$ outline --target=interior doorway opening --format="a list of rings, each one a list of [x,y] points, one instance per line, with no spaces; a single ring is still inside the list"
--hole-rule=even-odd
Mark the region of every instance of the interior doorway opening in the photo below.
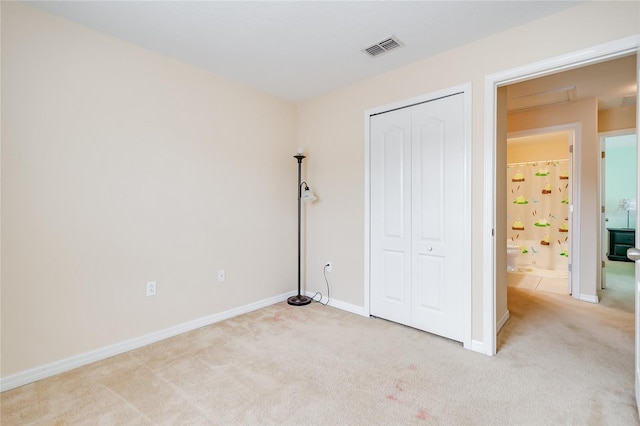
[[[626,250],[634,245],[637,226],[636,219],[637,202],[636,198],[638,173],[637,168],[637,137],[635,129],[625,129],[606,132],[600,134],[601,159],[600,166],[600,189],[601,221],[600,225],[601,239],[601,254],[603,270],[600,285],[600,290],[607,288],[608,275],[610,271],[613,279],[618,279],[621,271],[629,270],[629,266],[621,263],[632,263],[626,256]]]
[[[574,142],[574,132],[570,130],[554,129],[556,130],[539,129],[532,132],[517,133],[508,135],[506,162],[507,209],[505,226],[507,235],[507,286],[570,296],[572,292],[571,286],[570,257],[573,251],[571,245],[572,216],[568,210],[574,197],[571,190],[574,190],[571,153]]]
[[[510,70],[487,76],[485,80],[485,161],[485,226],[483,234],[484,248],[487,255],[484,261],[484,293],[483,328],[485,353],[492,355],[496,354],[497,310],[502,288],[506,289],[506,282],[500,282],[501,270],[506,263],[506,240],[504,231],[500,233],[499,218],[506,201],[499,191],[504,185],[505,176],[497,171],[504,160],[506,137],[512,122],[507,123],[507,104],[506,87],[546,76],[552,77],[568,70],[574,70],[629,57],[632,64],[633,93],[637,94],[637,71],[635,54],[639,46],[636,36],[619,40]],[[580,256],[583,260],[587,281],[575,280],[578,287],[589,291],[579,293],[580,300],[598,302],[597,295],[591,294],[596,292],[596,285],[600,278],[600,235],[596,234],[596,246],[580,245]],[[588,207],[588,212],[581,212],[580,217],[587,214],[587,221],[575,225],[578,236],[581,231],[594,228],[598,230],[599,205],[598,188],[587,190],[583,188],[576,203],[577,208]],[[599,151],[585,150],[586,154],[577,165],[583,169],[596,173],[595,183],[598,183],[597,175]],[[597,138],[597,130],[585,128],[587,123],[599,129],[599,119],[581,123],[583,135]],[[571,87],[564,87],[567,99],[556,101],[557,107],[564,103],[576,104]],[[604,74],[600,81],[609,81],[616,80],[609,74]],[[596,98],[591,117],[597,116],[598,102]],[[521,110],[536,109],[538,106],[530,104]],[[553,94],[553,90],[539,93]],[[595,275],[596,282],[591,283]],[[593,183],[591,176],[588,182]]]

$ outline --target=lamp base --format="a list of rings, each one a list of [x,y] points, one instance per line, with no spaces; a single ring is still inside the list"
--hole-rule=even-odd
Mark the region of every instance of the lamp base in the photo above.
[[[294,295],[296,296],[292,296],[287,299],[287,303],[290,305],[297,306],[302,306],[310,304],[312,300],[310,297],[302,295]]]

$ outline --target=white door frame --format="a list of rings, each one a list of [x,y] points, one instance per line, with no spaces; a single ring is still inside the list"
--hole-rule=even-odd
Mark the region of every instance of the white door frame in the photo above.
[[[574,207],[580,205],[580,186],[581,172],[580,168],[581,160],[581,150],[582,128],[581,123],[570,123],[507,133],[507,138],[537,135],[560,132],[568,132],[570,136],[568,151],[569,153],[569,172],[570,198],[571,202],[569,206],[569,257],[568,261],[571,266],[568,272],[568,291],[573,298],[580,299],[580,257],[575,255],[578,251],[580,246],[580,233],[573,230],[580,230],[580,211]],[[496,165],[496,167],[501,167],[501,165]]]
[[[464,131],[465,137],[463,142],[464,150],[464,182],[463,207],[464,217],[462,225],[464,229],[465,241],[460,250],[460,266],[465,271],[463,300],[464,324],[463,344],[465,348],[472,349],[472,303],[471,298],[472,294],[471,277],[471,143],[472,121],[471,111],[472,97],[472,83],[468,83],[397,102],[376,107],[365,111],[364,120],[365,136],[364,140],[365,160],[364,168],[365,172],[364,238],[364,314],[370,317],[370,275],[371,257],[370,234],[371,227],[370,220],[370,211],[371,207],[370,196],[370,178],[371,170],[370,163],[371,159],[370,150],[370,116],[409,106],[430,101],[457,94],[463,94],[464,101]]]
[[[545,60],[485,76],[484,105],[484,208],[485,215],[483,221],[483,251],[485,255],[483,261],[483,342],[484,352],[491,356],[496,354],[496,290],[495,286],[496,266],[495,240],[496,218],[496,135],[497,91],[498,87],[587,65],[612,59],[637,52],[640,46],[640,34],[639,34]]]
[[[635,299],[635,357],[634,364],[635,400],[639,415],[640,413],[640,311],[640,262],[635,261],[635,281],[634,285]],[[636,80],[637,86],[640,82],[640,35],[638,35],[636,45],[637,58],[636,65]],[[636,145],[638,146],[638,130],[640,127],[640,108],[638,108],[638,102],[636,99]],[[636,173],[636,200],[640,200],[640,173]],[[635,240],[635,248],[640,247],[640,235],[636,231]],[[636,168],[640,163],[640,149],[636,149]],[[640,220],[640,209],[636,209],[636,227]],[[636,97],[640,91],[636,86]]]
[[[600,192],[599,196],[600,210],[599,232],[601,244],[600,245],[601,273],[599,288],[601,290],[606,288],[606,271],[604,259],[608,250],[608,235],[606,235],[606,213],[605,209],[606,191],[606,173],[605,160],[606,146],[605,141],[606,137],[603,133],[599,133],[599,146],[601,154],[599,165],[599,173],[598,171]]]

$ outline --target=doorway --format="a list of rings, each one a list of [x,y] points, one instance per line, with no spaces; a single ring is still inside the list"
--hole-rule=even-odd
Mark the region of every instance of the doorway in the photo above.
[[[601,220],[601,241],[602,265],[604,269],[602,274],[600,290],[607,288],[607,281],[610,273],[615,280],[620,277],[619,272],[629,269],[629,265],[622,264],[630,261],[626,256],[626,250],[634,245],[637,226],[636,221],[637,162],[637,137],[634,128],[625,130],[605,132],[600,135],[601,147],[600,182]]]
[[[574,144],[574,132],[570,129],[537,129],[533,131],[508,135],[506,160],[507,184],[507,212],[506,216],[507,248],[507,286],[564,295],[571,295],[571,267],[573,215],[569,213],[574,197],[573,166],[572,151]]]
[[[500,154],[501,146],[497,142],[506,140],[507,127],[506,118],[500,115],[500,105],[505,106],[507,96],[502,96],[499,89],[508,85],[529,80],[541,76],[546,76],[563,71],[634,55],[640,44],[636,36],[623,39],[568,54],[555,58],[487,76],[485,80],[485,161],[485,186],[484,209],[487,213],[484,218],[483,245],[487,255],[483,262],[484,266],[483,289],[485,296],[483,306],[483,321],[484,349],[486,354],[493,356],[496,352],[496,308],[499,288],[501,284],[497,282],[496,260],[504,256],[506,239],[500,239],[498,222],[496,220],[498,210],[496,184],[500,179],[497,173],[497,158],[505,154]],[[579,207],[583,204],[590,206],[598,212],[598,201],[596,197],[599,191],[597,187],[592,195],[583,189],[576,203]],[[580,246],[580,256],[598,259],[600,244],[595,247]],[[593,155],[590,151],[583,162],[593,169],[597,169],[597,160],[589,156]],[[589,222],[584,225],[598,229],[597,215],[590,211]],[[593,278],[593,262],[587,262],[585,268]],[[581,294],[579,299],[584,300],[594,296]],[[576,284],[579,289],[584,285],[578,279]],[[582,229],[579,223],[574,225],[578,231]],[[636,68],[633,73],[635,79],[637,75]],[[600,236],[596,234],[596,239],[599,243]],[[600,275],[599,267],[595,275]],[[591,301],[598,302],[596,297]],[[635,84],[633,90],[637,91]]]

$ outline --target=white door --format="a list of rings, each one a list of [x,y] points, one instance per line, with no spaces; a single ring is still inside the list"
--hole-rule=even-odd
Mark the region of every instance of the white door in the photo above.
[[[628,250],[628,257],[635,262],[635,369],[635,396],[638,411],[640,416],[640,249],[640,236],[636,225],[635,240],[635,247]],[[640,171],[636,175],[637,183],[636,200],[640,200]],[[636,217],[636,224],[640,223],[640,208],[635,211]],[[637,151],[637,164],[640,165],[640,145]],[[640,120],[640,107],[638,110],[638,120]],[[640,70],[640,55],[638,58],[639,63],[638,68]],[[638,77],[640,82],[640,72],[639,70]]]
[[[638,230],[636,228],[635,239],[635,253],[628,255],[629,258],[635,261],[635,370],[635,395],[638,412],[640,416],[640,260],[640,249],[640,238]],[[640,178],[638,180],[638,188],[635,199],[640,200]],[[636,212],[636,224],[640,223],[640,208]],[[638,163],[640,166],[640,149],[638,149]],[[640,120],[640,108],[637,112]],[[632,250],[634,249],[629,249],[628,252]],[[637,174],[640,176],[640,172]],[[640,56],[638,60],[640,61]]]
[[[371,196],[371,314],[406,325],[411,324],[411,121],[411,110],[405,108],[371,117],[370,126],[371,174],[370,178]]]
[[[635,395],[637,408],[640,415],[640,264],[637,260],[635,263]],[[637,100],[636,103],[636,140],[638,140],[638,128],[640,121],[640,109]],[[640,200],[640,171],[636,173],[636,200]],[[640,55],[637,55],[636,76],[637,76],[636,83],[640,82]],[[635,237],[635,248],[640,247],[640,237],[636,230]],[[636,228],[640,221],[640,209],[636,209]],[[640,166],[640,144],[636,156],[637,160],[636,164]],[[636,88],[636,97],[640,91]]]
[[[464,340],[464,298],[465,272],[456,253],[461,251],[465,241],[464,228],[464,182],[466,175],[464,153],[464,96],[459,94],[373,116],[370,121],[371,153],[371,314],[459,341]]]

